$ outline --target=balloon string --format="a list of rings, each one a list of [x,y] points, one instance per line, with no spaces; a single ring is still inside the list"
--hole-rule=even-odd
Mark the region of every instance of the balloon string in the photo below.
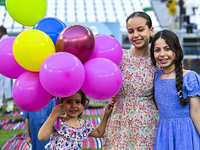
[[[57,131],[60,130],[60,117],[58,117],[56,121],[56,127]],[[57,96],[55,99],[56,105],[60,104],[59,103],[59,98]]]

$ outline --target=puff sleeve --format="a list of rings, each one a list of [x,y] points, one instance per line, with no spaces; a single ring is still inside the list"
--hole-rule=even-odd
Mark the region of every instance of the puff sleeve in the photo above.
[[[188,76],[185,78],[184,78],[183,82],[185,85],[186,90],[187,92],[187,96],[190,97],[200,96],[200,77],[196,72],[192,71],[190,71]]]

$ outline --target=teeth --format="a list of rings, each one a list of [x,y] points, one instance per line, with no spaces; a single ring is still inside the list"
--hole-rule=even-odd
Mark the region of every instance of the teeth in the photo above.
[[[137,40],[134,42],[140,42],[142,40]]]

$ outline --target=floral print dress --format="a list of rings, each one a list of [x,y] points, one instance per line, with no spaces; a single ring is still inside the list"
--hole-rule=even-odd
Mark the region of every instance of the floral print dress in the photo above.
[[[45,149],[50,150],[80,150],[82,147],[82,141],[87,138],[87,137],[94,129],[93,124],[87,120],[85,118],[84,120],[85,122],[82,126],[81,119],[79,119],[79,120],[81,127],[82,128],[74,128],[70,126],[67,126],[64,120],[62,119],[60,119],[60,124],[61,126],[60,130],[51,134],[50,141],[45,147]]]
[[[108,121],[104,141],[103,150],[151,150],[153,149],[159,115],[155,105],[153,101],[153,81],[155,72],[160,68],[153,66],[151,60],[149,56],[145,58],[139,58],[131,54],[130,50],[123,50],[123,58],[121,63],[119,67],[121,68],[123,79],[123,83],[121,89],[115,97],[116,102],[114,106],[113,111]]]

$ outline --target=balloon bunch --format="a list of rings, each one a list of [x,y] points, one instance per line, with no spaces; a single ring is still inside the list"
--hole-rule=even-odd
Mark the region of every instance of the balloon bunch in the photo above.
[[[56,46],[56,53],[48,57],[43,63],[40,69],[40,79],[41,83],[46,90],[53,95],[59,97],[65,97],[70,96],[74,94],[80,89],[88,96],[95,99],[100,100],[104,100],[110,98],[116,94],[119,90],[121,86],[122,82],[122,77],[121,72],[118,66],[121,61],[122,57],[122,49],[118,41],[114,38],[110,36],[106,35],[101,35],[94,37],[90,29],[82,25],[76,24],[67,27],[61,32],[57,39]]]
[[[95,37],[94,36],[90,29],[85,26],[78,24],[67,26],[61,20],[54,18],[46,18],[40,19],[36,17],[37,22],[34,23],[26,22],[27,18],[22,21],[18,17],[15,19],[25,25],[27,24],[34,27],[20,33],[17,37],[8,37],[0,41],[0,63],[5,65],[0,65],[0,73],[8,77],[17,79],[13,88],[13,97],[16,104],[22,109],[26,111],[32,112],[40,110],[48,104],[52,96],[59,97],[67,97],[73,95],[80,89],[89,97],[99,100],[104,100],[112,97],[120,90],[122,83],[122,77],[121,72],[118,66],[122,59],[122,49],[119,42],[113,37],[106,35],[99,35]],[[5,2],[8,8],[11,5],[9,0]],[[11,8],[15,9],[11,6],[9,14],[12,14]]]
[[[42,85],[39,77],[41,67],[43,62],[50,56],[56,53],[55,46],[56,41],[58,37],[62,30],[66,28],[66,26],[61,20],[54,18],[44,18],[37,22],[33,28],[34,29],[29,29],[22,32],[16,37],[9,37],[5,38],[0,41],[0,46],[2,50],[0,50],[0,54],[1,60],[4,65],[0,66],[0,73],[8,77],[16,79],[15,83],[13,87],[13,98],[16,104],[22,109],[26,111],[32,112],[40,110],[44,108],[49,102],[51,100],[52,94],[47,91]]]

